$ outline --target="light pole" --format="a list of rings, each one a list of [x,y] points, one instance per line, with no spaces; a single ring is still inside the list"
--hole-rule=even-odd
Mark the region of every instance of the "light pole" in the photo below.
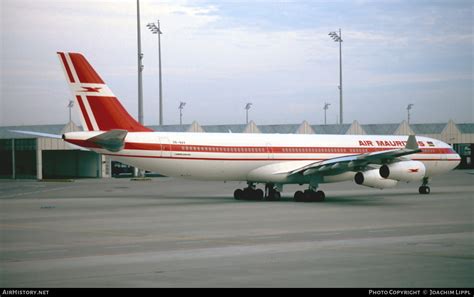
[[[142,65],[143,54],[141,50],[141,38],[140,15],[140,11],[139,0],[137,0],[137,40],[138,72],[138,115],[139,123],[142,124],[144,123],[143,110],[143,92],[142,79],[143,63]],[[143,178],[145,176],[145,172],[140,169],[135,167],[134,172],[135,176]]]
[[[180,125],[182,125],[182,109],[183,111],[185,104],[186,106],[186,102],[182,102],[181,100],[179,107],[178,108],[180,111]]]
[[[407,108],[407,121],[409,125],[410,123],[410,111],[414,105],[415,104],[410,104],[412,103],[408,104],[406,110]]]
[[[324,125],[328,124],[327,123],[326,118],[327,120],[326,116],[326,113],[330,105],[330,103],[325,103],[323,108],[324,110]]]
[[[151,23],[147,24],[147,26],[153,34],[157,34],[158,36],[158,49],[159,71],[159,126],[163,125],[163,108],[162,87],[162,81],[161,60],[161,42],[160,38],[161,34],[163,34],[160,28],[160,22],[161,21],[157,20],[157,23]]]
[[[137,41],[138,63],[138,113],[139,123],[143,124],[143,97],[142,76],[143,66],[142,64],[143,54],[141,51],[141,43],[140,22],[140,11],[139,0],[137,0]]]
[[[343,122],[343,97],[342,76],[342,38],[341,29],[339,29],[339,35],[338,33],[333,31],[328,34],[335,42],[339,42],[339,55],[340,61],[339,66],[340,74],[339,79],[340,77],[340,83],[338,87],[340,92],[340,116],[339,120],[341,125]]]
[[[248,112],[252,105],[252,103],[247,103],[244,109],[246,110],[246,124],[248,124]]]
[[[73,100],[69,100],[68,106],[69,110],[69,124],[71,121],[71,111],[74,105],[74,101]]]

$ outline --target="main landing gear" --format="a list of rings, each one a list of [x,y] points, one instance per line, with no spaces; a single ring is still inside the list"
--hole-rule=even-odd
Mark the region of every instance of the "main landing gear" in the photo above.
[[[275,188],[273,184],[266,184],[265,188],[265,192],[261,189],[257,189],[254,183],[248,182],[248,187],[242,189],[238,189],[234,191],[234,198],[237,200],[243,200],[260,201],[264,200],[271,201],[279,201],[281,197],[280,192]]]
[[[294,197],[295,202],[323,202],[325,199],[325,194],[324,192],[320,190],[316,191],[317,187],[312,187],[310,184],[310,188],[304,191],[305,192],[299,191],[295,192]]]
[[[255,184],[251,182],[248,182],[248,186],[243,189],[238,189],[234,191],[234,198],[237,200],[264,201],[262,200],[271,201],[279,201],[281,198],[282,185],[278,184],[268,183],[265,186],[265,192],[261,189],[256,188]],[[299,191],[295,192],[294,197],[294,202],[323,202],[325,199],[325,194],[322,190],[317,190],[318,185],[314,184],[315,185],[310,185],[308,190],[303,191]]]
[[[422,186],[419,187],[419,193],[422,194],[430,194],[430,187],[427,185],[429,181],[429,178],[425,177],[424,179],[423,177],[423,181]]]
[[[265,187],[265,197],[267,201],[278,201],[281,199],[281,195],[279,191],[275,188],[274,184],[266,184]]]

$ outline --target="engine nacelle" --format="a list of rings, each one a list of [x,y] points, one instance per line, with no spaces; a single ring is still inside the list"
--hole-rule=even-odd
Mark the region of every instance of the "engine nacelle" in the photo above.
[[[369,187],[382,189],[387,188],[393,187],[397,185],[398,181],[390,179],[386,179],[381,176],[380,177],[379,170],[377,169],[374,169],[363,172],[357,172],[354,178],[354,179],[357,184],[362,185]]]
[[[381,166],[379,170],[380,175],[384,178],[407,182],[415,181],[419,181],[423,179],[426,172],[426,168],[422,162],[418,161],[402,161],[386,165]]]

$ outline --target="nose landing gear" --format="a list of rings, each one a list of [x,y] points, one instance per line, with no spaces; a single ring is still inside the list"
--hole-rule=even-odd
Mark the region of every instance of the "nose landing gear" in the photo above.
[[[419,187],[419,193],[422,194],[430,194],[430,187],[428,185],[429,179],[430,178],[427,177],[423,178],[423,181],[422,186]]]

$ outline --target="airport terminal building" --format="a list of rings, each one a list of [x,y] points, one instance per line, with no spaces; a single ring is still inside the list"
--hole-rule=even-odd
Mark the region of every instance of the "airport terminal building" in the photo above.
[[[107,157],[93,152],[72,147],[61,139],[55,139],[43,137],[33,138],[29,135],[12,132],[12,130],[32,131],[50,134],[60,135],[66,132],[81,131],[80,127],[71,122],[63,125],[9,126],[0,128],[0,178],[13,179],[28,179],[89,178],[111,177],[131,172],[131,168],[117,162],[113,162]],[[374,124],[362,125],[355,121],[351,124],[311,125],[306,121],[300,124],[262,125],[257,125],[252,121],[248,124],[220,125],[205,125],[201,126],[196,122],[186,125],[149,126],[152,130],[167,132],[233,133],[285,133],[308,134],[399,135],[408,135],[413,134],[438,139],[452,145],[454,149],[461,157],[461,162],[458,168],[474,168],[474,123],[455,123],[451,121],[444,123],[418,124],[409,124],[405,121],[398,124]]]

